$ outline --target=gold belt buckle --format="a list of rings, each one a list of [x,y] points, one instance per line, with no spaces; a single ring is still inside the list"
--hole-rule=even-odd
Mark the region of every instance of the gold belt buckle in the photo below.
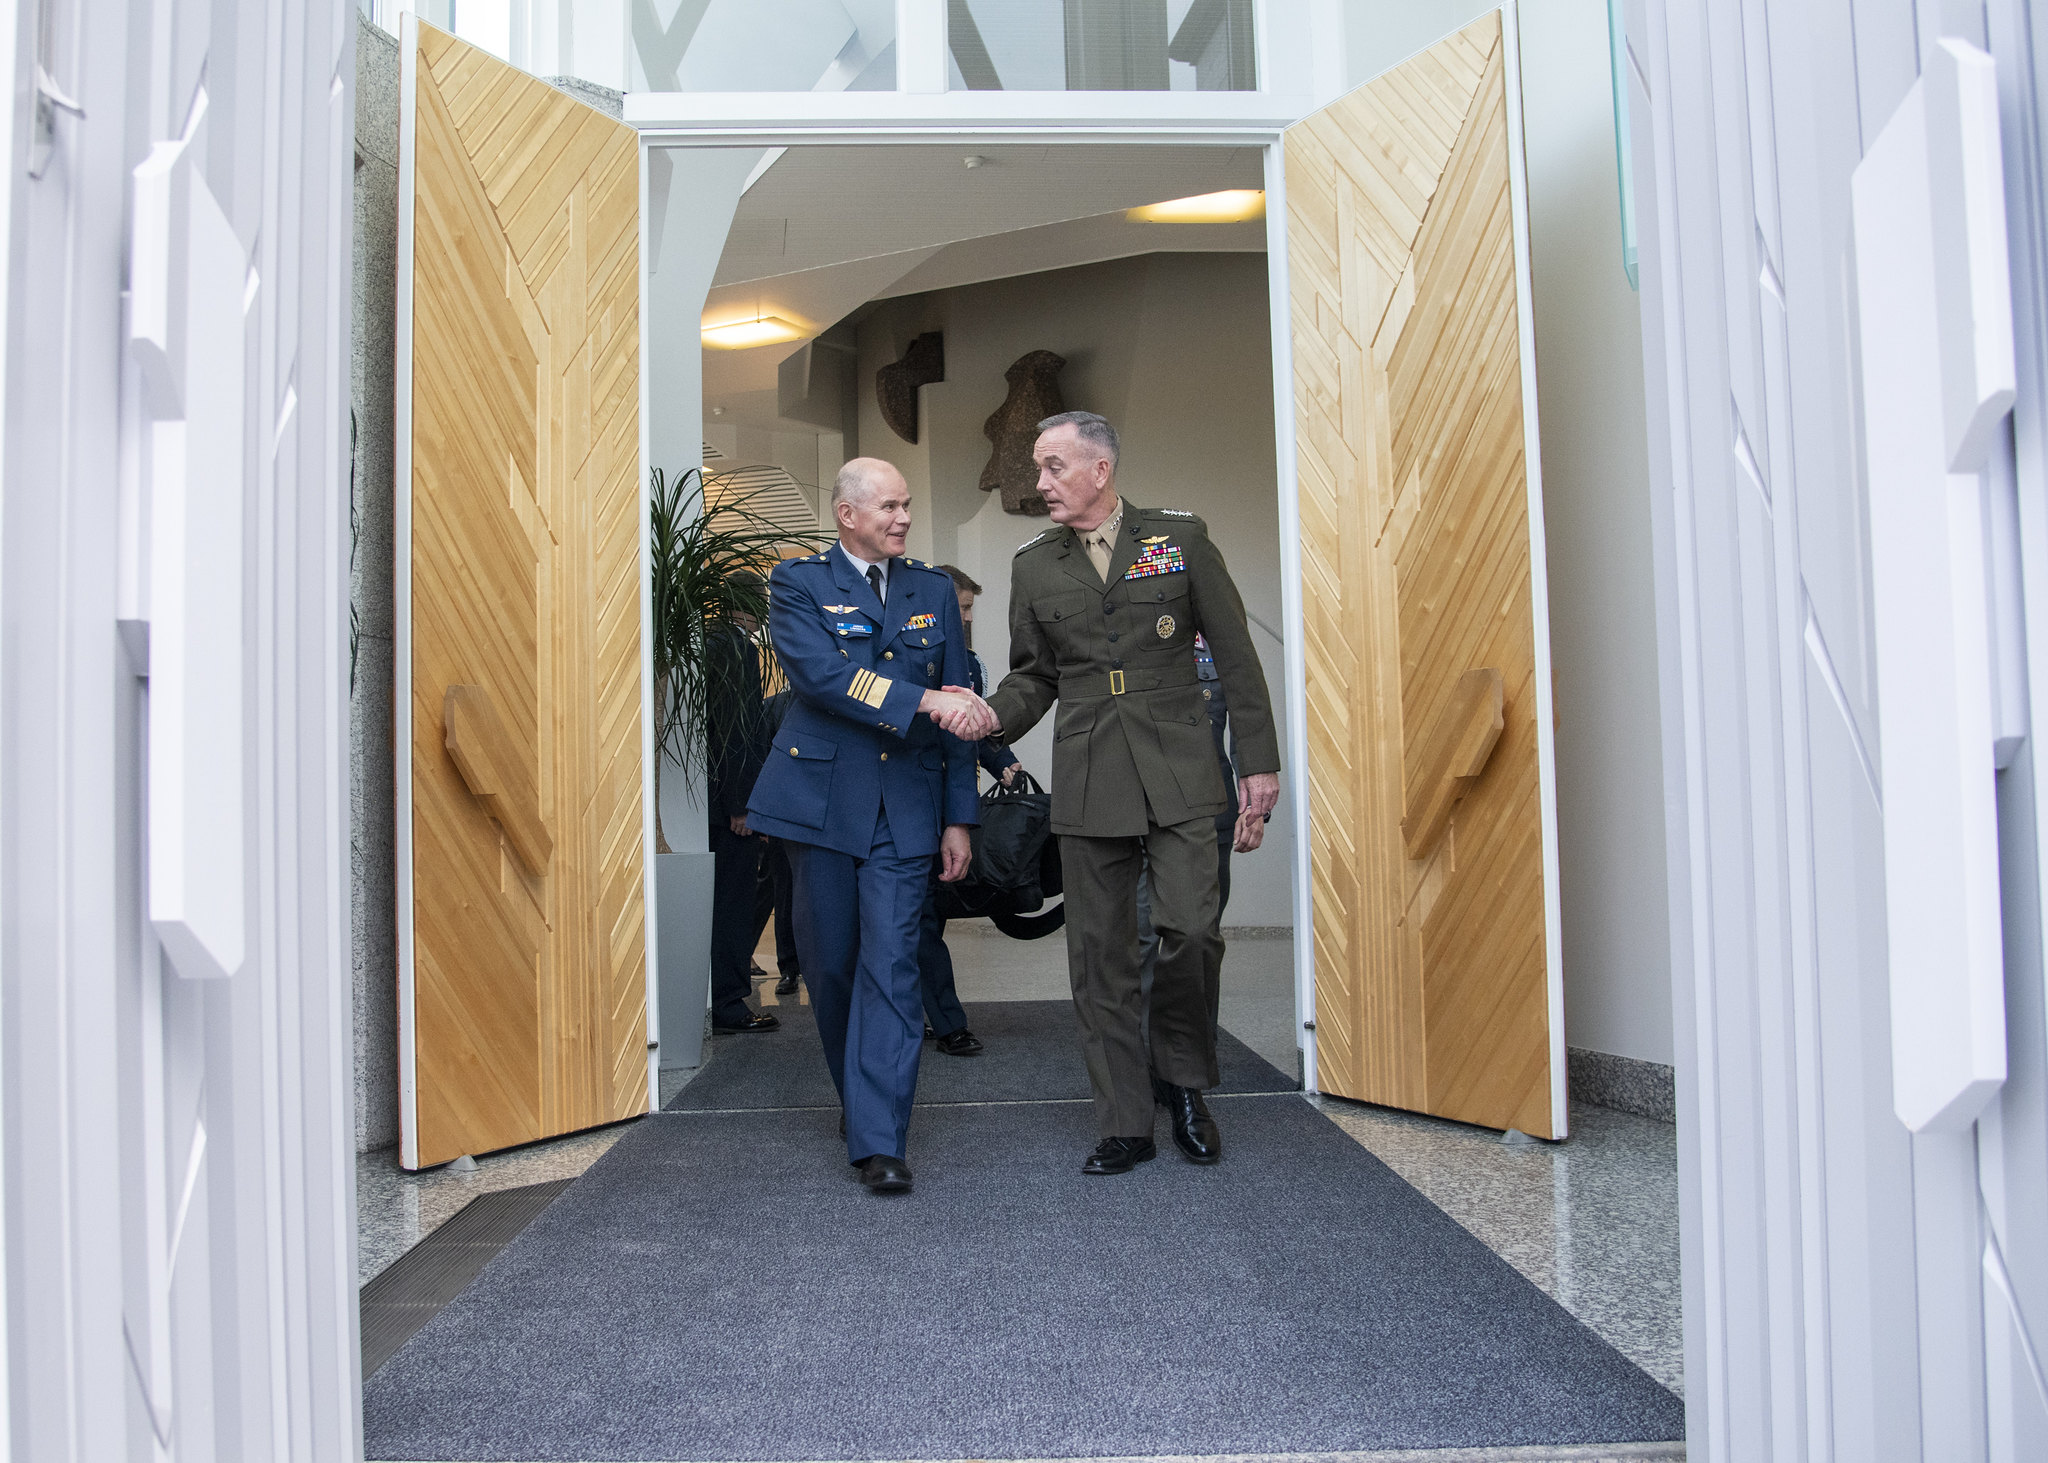
[[[1110,692],[1113,696],[1125,694],[1125,679],[1123,670],[1112,670],[1109,674]]]

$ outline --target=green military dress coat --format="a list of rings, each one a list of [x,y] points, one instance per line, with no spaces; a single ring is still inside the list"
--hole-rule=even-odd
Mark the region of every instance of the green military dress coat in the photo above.
[[[1281,761],[1267,689],[1238,592],[1201,518],[1181,510],[1141,508],[1125,500],[1107,583],[1099,576],[1075,530],[1055,526],[1019,548],[1012,567],[1011,671],[989,700],[1001,720],[1003,740],[1015,742],[1056,704],[1051,817],[1054,833],[1091,837],[1143,837],[1151,824],[1168,825],[1215,815],[1229,806],[1196,669],[1194,638],[1205,635],[1232,714],[1238,775],[1277,772]]]

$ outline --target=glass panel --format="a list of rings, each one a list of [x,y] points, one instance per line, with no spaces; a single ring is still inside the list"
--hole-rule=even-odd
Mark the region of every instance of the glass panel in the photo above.
[[[1253,38],[1254,0],[948,0],[952,84],[956,89],[1041,91],[1078,90],[1254,90],[1257,84]]]
[[[892,90],[896,87],[894,0],[639,0],[631,8],[632,88],[662,91],[753,91]]]
[[[1631,128],[1629,106],[1629,67],[1624,17],[1620,0],[1609,0],[1610,63],[1622,250],[1622,266],[1632,289],[1638,289],[1638,251],[1632,164]]]

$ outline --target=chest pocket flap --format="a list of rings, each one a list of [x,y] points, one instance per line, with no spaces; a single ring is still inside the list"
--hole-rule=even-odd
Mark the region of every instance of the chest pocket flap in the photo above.
[[[1033,616],[1042,623],[1063,623],[1085,612],[1090,595],[1082,589],[1042,597],[1032,602]]]
[[[1173,601],[1187,598],[1189,591],[1189,576],[1185,571],[1127,581],[1126,586],[1129,602],[1135,605]]]

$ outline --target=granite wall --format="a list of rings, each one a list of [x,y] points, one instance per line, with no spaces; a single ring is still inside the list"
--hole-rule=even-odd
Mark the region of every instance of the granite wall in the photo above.
[[[399,63],[395,38],[358,16],[354,192],[352,390],[353,431],[351,604],[352,612],[351,756],[351,893],[357,1149],[365,1151],[397,1143],[398,1130],[392,674],[393,662],[394,387],[398,168]]]

